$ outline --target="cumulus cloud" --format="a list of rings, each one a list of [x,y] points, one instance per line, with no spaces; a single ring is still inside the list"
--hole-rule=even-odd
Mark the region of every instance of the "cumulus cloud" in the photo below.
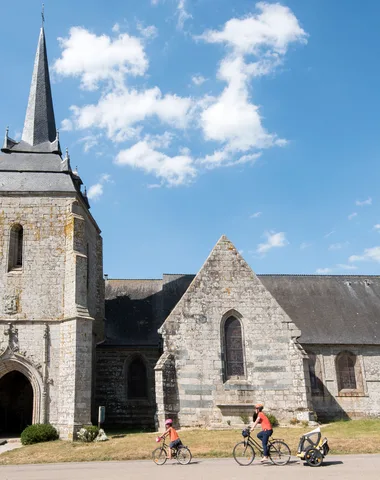
[[[362,255],[353,255],[349,257],[349,262],[368,261],[379,262],[380,264],[380,245],[375,247],[365,249]]]
[[[367,199],[362,201],[358,200],[356,200],[355,204],[358,206],[368,206],[372,205],[372,199],[373,198],[369,197]]]
[[[139,168],[150,174],[154,174],[169,186],[177,186],[190,183],[195,178],[196,174],[196,170],[193,164],[193,160],[190,156],[186,155],[169,156],[164,153],[154,149],[145,141],[141,141],[127,149],[120,151],[116,158],[115,163],[119,165],[128,165],[135,168]]]
[[[103,191],[103,185],[100,183],[98,183],[91,186],[90,187],[87,193],[88,198],[92,200],[96,200],[100,198],[101,195],[102,197]]]
[[[266,242],[264,243],[259,244],[256,250],[257,253],[265,254],[266,253],[273,248],[278,248],[283,247],[289,244],[289,243],[286,238],[284,232],[265,232],[264,235],[266,238]]]
[[[53,68],[55,72],[63,76],[80,77],[82,89],[93,90],[97,89],[100,81],[111,81],[121,84],[126,74],[134,76],[143,75],[149,66],[141,40],[126,33],[119,34],[115,39],[103,34],[98,36],[81,27],[71,27],[68,38],[58,38],[62,50],[61,57],[55,61]]]
[[[235,18],[228,21],[221,30],[208,30],[196,38],[209,43],[219,43],[224,45],[226,49],[226,55],[221,62],[218,72],[218,77],[227,84],[222,93],[202,112],[200,121],[205,139],[222,143],[224,147],[219,151],[224,152],[224,157],[231,162],[231,154],[250,150],[267,148],[275,145],[282,146],[286,144],[286,140],[280,138],[275,134],[268,133],[262,124],[262,117],[257,106],[251,102],[249,89],[251,78],[269,74],[280,64],[290,44],[294,42],[306,43],[307,35],[290,9],[279,4],[269,4],[262,1],[255,5],[260,13],[240,19]],[[247,63],[246,59],[248,55],[255,55],[256,61],[252,63]]]
[[[82,27],[72,27],[66,37],[60,39],[61,54],[52,67],[58,75],[78,78],[82,89],[99,91],[98,98],[88,103],[71,107],[71,116],[61,123],[65,130],[86,130],[82,140],[87,151],[93,146],[99,130],[105,131],[105,137],[115,143],[130,142],[118,154],[116,164],[126,164],[157,176],[164,185],[175,185],[186,184],[194,178],[200,169],[247,164],[254,164],[266,148],[286,145],[286,140],[265,129],[259,107],[252,102],[250,92],[253,78],[269,74],[282,62],[291,43],[306,43],[307,35],[290,9],[282,5],[260,2],[256,5],[257,13],[227,21],[219,30],[207,30],[197,39],[210,44],[221,44],[225,49],[217,70],[217,77],[222,83],[222,90],[216,94],[193,98],[162,92],[158,86],[147,87],[135,77],[147,77],[149,64],[145,49],[146,41],[157,35],[157,28],[137,23],[138,36],[121,33],[119,24],[115,24],[111,35],[97,35]],[[189,151],[184,150],[189,130],[200,132],[204,140],[210,144],[210,148],[193,158]],[[185,0],[175,0],[179,29],[191,16],[188,11],[189,2]],[[161,151],[171,144],[174,136],[178,142],[176,153],[172,156]],[[194,85],[201,85],[206,79],[198,73],[191,78]],[[142,150],[149,155],[149,161],[145,162],[141,155]],[[151,4],[158,4],[159,0],[152,0]],[[177,136],[182,135],[185,141],[180,140]],[[139,88],[133,85],[138,80]]]
[[[69,119],[63,119],[61,123],[61,131],[72,131],[73,129],[73,124],[71,120]]]
[[[111,177],[109,174],[105,173],[100,176],[99,182],[93,185],[88,189],[87,196],[90,199],[96,201],[103,195],[104,191],[104,184],[110,182],[112,182]]]
[[[155,116],[163,123],[170,125],[175,128],[185,128],[190,118],[192,104],[191,99],[169,94],[163,95],[158,87],[140,91],[125,88],[107,93],[101,97],[98,103],[79,107],[75,106],[71,107],[73,115],[73,122],[78,129],[98,128],[106,130],[108,138],[117,142],[125,141],[136,136],[140,131],[134,127],[150,117]]]

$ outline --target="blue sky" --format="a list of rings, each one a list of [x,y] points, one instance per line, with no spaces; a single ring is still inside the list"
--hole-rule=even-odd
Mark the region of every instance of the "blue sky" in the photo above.
[[[241,0],[213,0],[45,1],[45,27],[56,117],[63,149],[69,147],[72,165],[77,167],[91,199],[91,211],[102,230],[104,242],[104,271],[111,278],[158,278],[164,273],[196,273],[220,236],[226,233],[257,273],[378,274],[380,258],[379,167],[380,147],[380,84],[378,19],[380,15],[380,2],[367,0],[364,7],[351,0],[289,0],[278,3]],[[10,127],[10,136],[19,138],[22,130],[40,24],[41,2],[34,0],[1,2],[3,16],[9,20],[1,28],[0,128]]]

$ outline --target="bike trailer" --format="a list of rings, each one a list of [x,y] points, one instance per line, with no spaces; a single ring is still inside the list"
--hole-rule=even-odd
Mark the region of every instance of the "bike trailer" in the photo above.
[[[298,447],[297,456],[302,460],[306,461],[307,464],[314,467],[322,465],[323,458],[327,455],[329,451],[329,447],[327,438],[322,438],[320,427],[319,427],[301,436]]]

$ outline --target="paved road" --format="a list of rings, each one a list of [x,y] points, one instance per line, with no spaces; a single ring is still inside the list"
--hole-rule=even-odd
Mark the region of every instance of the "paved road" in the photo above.
[[[192,463],[186,466],[182,466],[173,461],[162,466],[157,466],[151,461],[107,462],[75,463],[40,465],[0,466],[0,480],[81,480],[85,479],[98,480],[119,480],[123,479],[134,480],[166,480],[171,477],[180,480],[237,480],[258,478],[262,480],[294,480],[333,479],[356,480],[361,477],[367,480],[378,480],[380,476],[380,455],[357,455],[355,456],[328,456],[322,466],[314,468],[307,466],[295,459],[286,466],[262,465],[255,461],[251,466],[243,467],[237,465],[233,459],[193,459]]]

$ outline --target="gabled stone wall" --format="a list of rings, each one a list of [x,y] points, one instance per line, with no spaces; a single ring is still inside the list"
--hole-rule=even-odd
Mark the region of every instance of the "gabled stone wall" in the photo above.
[[[291,418],[304,412],[306,417],[310,408],[308,389],[306,355],[296,340],[300,332],[226,237],[221,237],[200,271],[160,329],[164,339],[164,354],[156,369],[159,421],[161,428],[165,417],[173,410],[178,411],[178,420],[181,426],[221,426],[229,423],[242,423],[252,412],[252,404],[258,401],[264,402],[267,410],[277,415],[279,419]],[[231,314],[240,319],[242,329],[245,371],[243,376],[225,380],[223,358],[223,323]],[[170,410],[165,404],[165,385],[170,379],[165,377],[165,370],[171,372],[169,368],[159,368],[161,364],[168,364],[168,353],[174,361],[177,386],[177,397],[174,401],[172,394]]]

